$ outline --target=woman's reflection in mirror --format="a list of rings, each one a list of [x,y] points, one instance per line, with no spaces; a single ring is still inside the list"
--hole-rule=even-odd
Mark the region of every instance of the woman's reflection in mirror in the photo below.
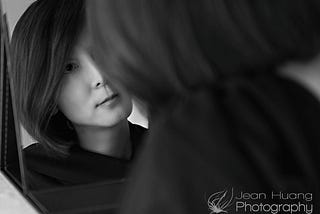
[[[19,20],[13,32],[12,41],[13,76],[18,114],[23,126],[27,131],[37,142],[24,149],[28,184],[31,189],[38,189],[80,184],[110,180],[111,181],[124,179],[145,131],[142,127],[130,123],[127,119],[132,110],[132,100],[126,90],[111,82],[101,74],[93,59],[87,51],[89,43],[86,30],[84,0],[38,0],[27,9]]]

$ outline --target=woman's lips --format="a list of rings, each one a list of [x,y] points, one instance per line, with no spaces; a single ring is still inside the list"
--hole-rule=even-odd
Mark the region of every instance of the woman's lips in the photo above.
[[[104,99],[103,101],[96,105],[98,106],[95,107],[98,107],[104,104],[108,104],[112,102],[119,97],[119,94],[112,94],[112,95]]]

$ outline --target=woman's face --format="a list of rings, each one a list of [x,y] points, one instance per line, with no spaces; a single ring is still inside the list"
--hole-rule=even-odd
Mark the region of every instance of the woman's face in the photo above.
[[[85,39],[82,38],[74,50],[72,58],[66,66],[64,76],[62,80],[60,94],[58,100],[58,106],[60,111],[76,126],[85,126],[112,127],[128,117],[132,110],[132,103],[131,98],[127,92],[123,89],[115,86],[105,80],[96,66],[93,60],[89,56],[85,49]]]

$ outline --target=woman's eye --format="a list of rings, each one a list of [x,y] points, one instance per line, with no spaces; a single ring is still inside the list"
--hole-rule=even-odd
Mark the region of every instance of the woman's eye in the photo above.
[[[66,73],[68,73],[72,72],[80,67],[79,66],[79,65],[75,63],[71,62],[71,63],[66,64],[65,69]]]

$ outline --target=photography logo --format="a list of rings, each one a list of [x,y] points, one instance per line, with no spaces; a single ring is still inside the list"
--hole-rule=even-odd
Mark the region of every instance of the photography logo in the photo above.
[[[241,190],[235,190],[232,187],[231,191],[225,190],[211,194],[207,200],[207,204],[210,212],[210,214],[225,213],[239,213],[262,214],[314,214],[313,192],[291,192],[275,190],[271,190],[267,192],[252,192]]]
[[[217,192],[211,195],[210,196],[207,201],[208,207],[211,212],[210,213],[210,214],[221,213],[228,213],[227,210],[228,207],[232,205],[233,197],[233,189],[232,187],[231,192],[228,192],[228,190]]]

